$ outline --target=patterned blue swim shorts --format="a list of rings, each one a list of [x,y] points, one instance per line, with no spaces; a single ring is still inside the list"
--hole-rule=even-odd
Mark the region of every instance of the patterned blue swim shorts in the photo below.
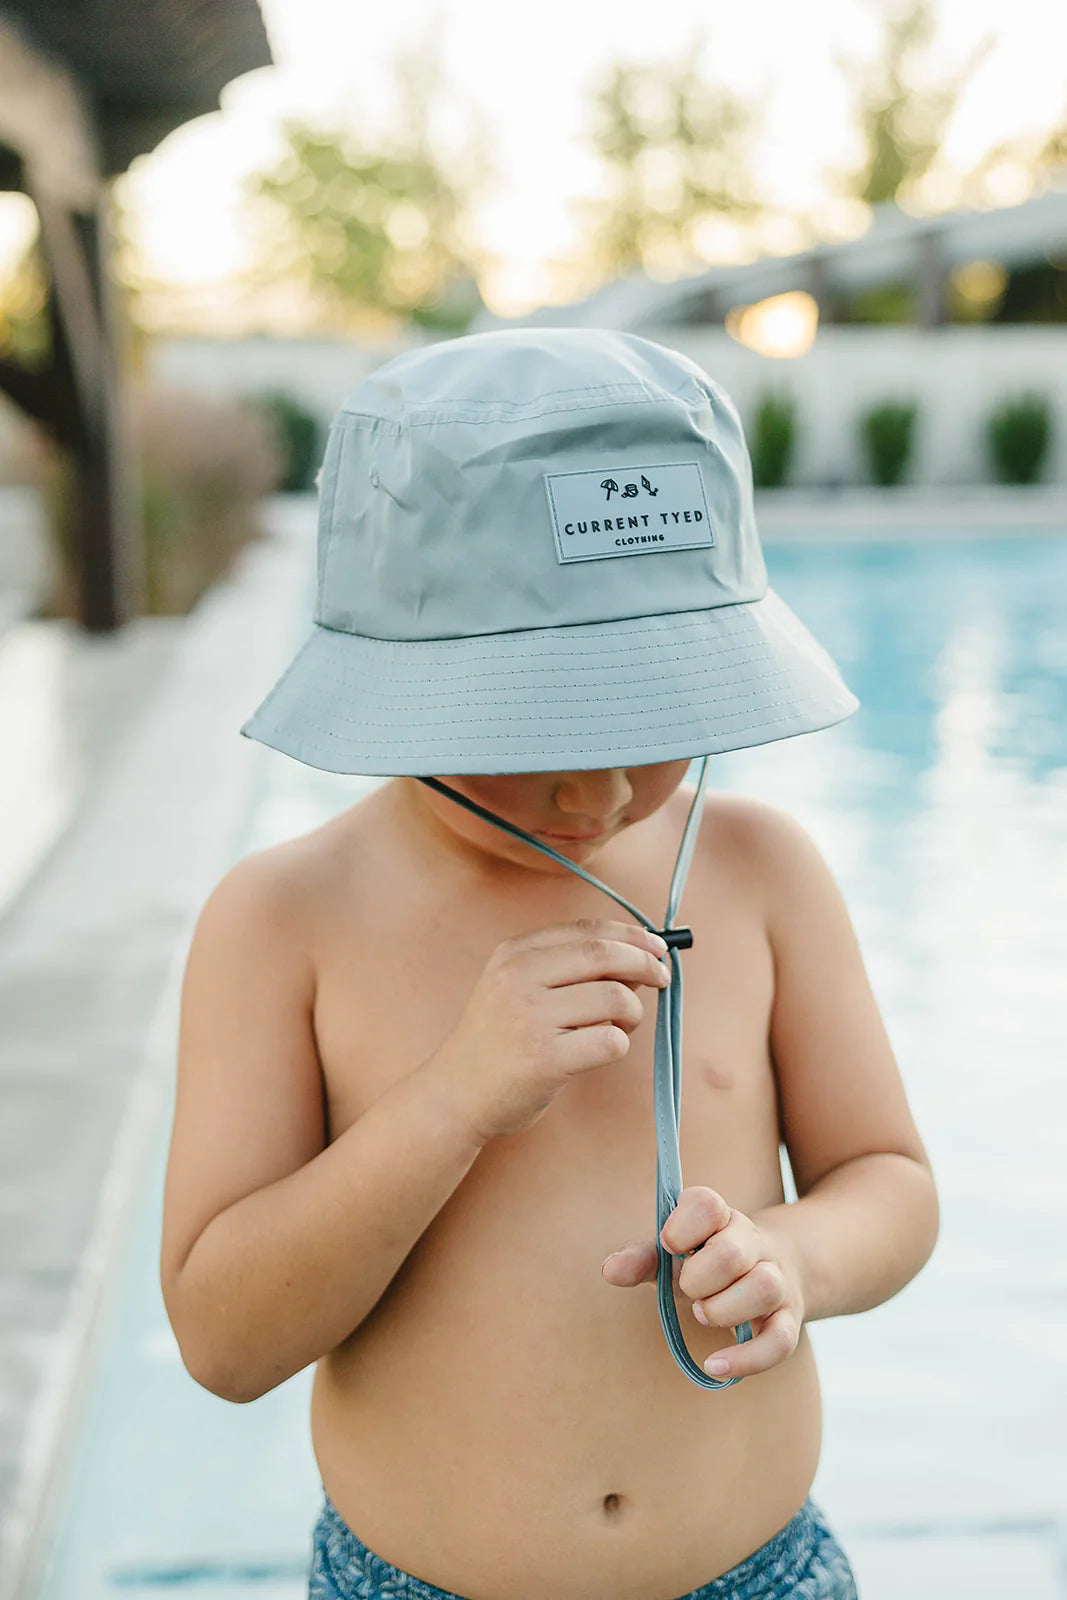
[[[773,1537],[732,1568],[676,1600],[815,1600],[858,1600],[856,1580],[848,1560],[817,1503],[809,1496],[794,1518]],[[391,1565],[365,1546],[348,1527],[324,1491],[324,1503],[312,1535],[313,1544],[308,1600],[464,1600]]]

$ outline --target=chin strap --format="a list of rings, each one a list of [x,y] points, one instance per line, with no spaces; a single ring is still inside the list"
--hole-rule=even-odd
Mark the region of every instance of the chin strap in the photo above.
[[[672,1254],[665,1249],[658,1235],[675,1207],[683,1186],[678,1137],[680,1122],[682,1007],[682,973],[679,949],[691,947],[694,938],[690,929],[673,925],[696,839],[706,779],[708,756],[703,756],[697,789],[688,815],[673,872],[664,927],[659,930],[638,908],[586,870],[532,835],[501,818],[432,777],[420,777],[420,781],[568,868],[626,908],[642,926],[667,940],[672,982],[658,992],[654,1060],[654,1105],[657,1134],[657,1215],[656,1242],[658,1254],[657,1291],[660,1319],[669,1348],[677,1364],[692,1381],[705,1389],[721,1390],[743,1380],[736,1376],[723,1380],[714,1379],[695,1362],[686,1345],[678,1319],[673,1280]],[[735,1327],[736,1343],[745,1343],[753,1337],[749,1321]]]

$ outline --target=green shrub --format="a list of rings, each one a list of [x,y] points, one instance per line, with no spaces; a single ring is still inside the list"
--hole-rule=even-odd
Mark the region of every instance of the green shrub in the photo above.
[[[1029,390],[1013,398],[1007,398],[994,408],[987,422],[986,441],[996,480],[1008,483],[1032,483],[1039,477],[1047,452],[1051,434],[1050,402],[1047,396]]]
[[[305,492],[312,489],[321,458],[321,430],[318,418],[299,401],[286,392],[274,390],[261,393],[253,397],[253,401],[269,418],[275,427],[284,459],[278,488],[283,492]]]
[[[911,453],[914,423],[917,412],[917,403],[908,401],[886,401],[867,410],[860,418],[860,431],[870,477],[878,485],[895,485],[903,480]]]
[[[762,396],[757,406],[751,431],[751,455],[754,486],[759,487],[780,487],[787,481],[791,462],[795,437],[796,404],[794,399],[790,394],[768,392]]]

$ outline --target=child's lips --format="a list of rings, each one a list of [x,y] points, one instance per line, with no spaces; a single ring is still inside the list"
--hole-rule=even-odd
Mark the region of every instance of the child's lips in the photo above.
[[[584,842],[605,837],[608,830],[604,829],[594,833],[578,834],[565,834],[543,831],[540,836],[565,842]]]

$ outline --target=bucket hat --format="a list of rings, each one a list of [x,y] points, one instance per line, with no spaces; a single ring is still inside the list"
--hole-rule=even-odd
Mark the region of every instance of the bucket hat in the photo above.
[[[681,1079],[681,950],[692,943],[691,931],[673,924],[700,820],[709,755],[817,730],[839,723],[859,707],[829,654],[768,583],[753,508],[751,462],[734,402],[688,355],[638,335],[599,327],[522,327],[466,335],[403,351],[364,377],[344,400],[330,429],[320,478],[316,587],[312,631],[241,732],[314,767],[371,776],[411,775],[564,865],[667,938],[673,982],[658,994],[653,1098],[657,1123],[658,1307],[666,1339],[680,1368],[701,1387],[720,1389],[741,1379],[714,1380],[694,1363],[677,1322],[671,1261],[658,1236],[682,1189],[678,1142]],[[685,825],[662,927],[575,862],[431,776],[621,768],[703,757],[694,799]]]
[[[243,731],[315,767],[372,775],[570,770],[653,763],[752,745],[832,725],[857,707],[830,657],[768,584],[754,518],[750,463],[737,411],[723,390],[686,356],[640,336],[606,329],[532,327],[484,332],[408,350],[374,370],[345,399],[331,428],[322,471],[314,625],[300,652]]]

